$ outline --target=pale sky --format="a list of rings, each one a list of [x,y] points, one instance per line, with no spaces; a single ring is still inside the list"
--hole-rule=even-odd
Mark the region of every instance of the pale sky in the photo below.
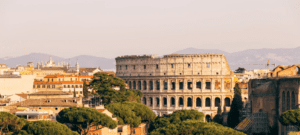
[[[271,48],[294,48],[300,46],[300,0],[0,0],[0,58],[8,56],[19,56],[36,52],[49,54],[67,58],[79,55],[91,55],[101,57],[112,58],[122,55],[145,54],[169,54],[183,49],[192,47],[200,49],[218,49],[229,52],[234,52],[248,49]]]

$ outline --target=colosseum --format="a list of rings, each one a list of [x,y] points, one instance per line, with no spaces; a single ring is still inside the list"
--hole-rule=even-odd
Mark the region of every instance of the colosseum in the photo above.
[[[230,69],[225,56],[222,54],[173,54],[169,55],[165,55],[162,57],[156,57],[153,55],[142,55],[120,56],[116,58],[116,76],[124,79],[130,89],[138,89],[143,93],[142,102],[148,106],[159,115],[169,114],[176,110],[200,110],[205,114],[207,119],[214,117],[217,113],[218,104],[221,104],[222,111],[225,105],[226,110],[230,111],[230,105],[234,95],[233,90],[234,84],[233,77],[233,73]]]

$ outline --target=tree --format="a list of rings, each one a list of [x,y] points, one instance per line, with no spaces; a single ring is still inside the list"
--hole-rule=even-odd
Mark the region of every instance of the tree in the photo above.
[[[214,116],[213,121],[217,123],[222,124],[223,120],[221,108],[221,106],[222,105],[218,104],[218,108],[217,115],[215,115],[215,118]]]
[[[13,135],[79,135],[77,132],[73,131],[67,127],[67,126],[57,122],[51,121],[36,121],[27,124],[19,131],[12,134]]]
[[[293,110],[289,110],[285,112],[281,115],[279,119],[280,123],[287,126],[288,125],[293,125],[298,127],[298,131],[300,131],[300,109],[295,109]]]
[[[131,127],[138,127],[140,123],[144,122],[149,123],[155,119],[156,117],[155,113],[147,106],[141,103],[133,102],[127,102],[125,103],[116,103],[105,106],[111,113],[119,119],[118,124],[122,124],[120,125],[126,124],[130,124]]]
[[[84,81],[83,86],[83,95],[85,98],[88,97],[88,88],[86,82],[87,81]]]
[[[187,120],[196,120],[200,122],[203,122],[204,114],[195,110],[178,110],[169,115],[161,117],[157,117],[154,121],[150,123],[149,128],[149,132],[150,132],[161,127],[165,127],[171,124],[177,124]]]
[[[0,134],[2,135],[4,133],[17,132],[15,131],[21,130],[22,127],[27,123],[28,123],[28,121],[22,118],[20,118],[13,114],[6,112],[0,112]]]
[[[239,124],[240,123],[240,119],[239,119],[241,114],[240,113],[241,109],[242,111],[243,105],[243,104],[241,96],[241,91],[237,82],[234,88],[234,97],[232,102],[230,111],[228,115],[227,122],[229,126],[233,128]]]
[[[129,89],[125,89],[125,85],[126,87],[124,80],[121,79],[112,75],[109,75],[105,73],[96,73],[95,75],[94,73],[94,78],[92,81],[88,86],[94,90],[96,90],[99,95],[101,96],[102,102],[105,105],[112,103],[123,102],[129,102],[133,101],[140,102],[140,100],[143,94],[140,91],[136,90]],[[120,88],[119,92],[115,90],[112,88],[116,86]]]
[[[117,123],[111,118],[105,114],[97,111],[97,110],[91,108],[79,107],[69,107],[71,108],[66,108],[60,111],[57,116],[56,118],[58,122],[71,125],[71,129],[74,131],[76,131],[80,134],[82,134],[86,135],[91,127],[99,125],[113,129],[113,128],[117,127]]]
[[[246,69],[241,67],[240,67],[234,71],[236,72],[234,73],[244,73]]]

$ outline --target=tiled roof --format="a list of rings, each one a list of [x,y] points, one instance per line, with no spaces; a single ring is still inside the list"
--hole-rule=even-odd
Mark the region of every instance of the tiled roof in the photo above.
[[[76,105],[78,104],[73,102],[74,99],[78,101],[80,99],[78,98],[51,98],[49,99],[28,99],[24,101],[14,104],[12,104],[16,106],[27,107],[31,107],[29,106],[34,107],[42,106],[45,107],[43,106],[54,107],[58,107],[62,106],[65,107],[78,106]],[[67,103],[66,101],[67,99]],[[48,102],[49,101],[51,102]]]
[[[61,81],[62,84],[83,84],[83,82],[79,81]]]
[[[15,94],[25,99],[27,99],[27,94],[22,93],[20,94]]]
[[[62,84],[62,83],[58,81],[50,82],[38,81],[34,81],[34,84]]]
[[[72,93],[69,93],[61,91],[41,91],[37,92],[29,94],[27,95],[72,95]]]
[[[93,78],[93,75],[79,75],[78,78]]]

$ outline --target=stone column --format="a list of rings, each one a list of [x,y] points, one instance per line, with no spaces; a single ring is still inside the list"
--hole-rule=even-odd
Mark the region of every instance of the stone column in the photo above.
[[[163,91],[163,87],[164,83],[163,85],[164,81],[160,79],[159,80],[159,84],[160,88],[159,91],[162,92]]]
[[[189,79],[184,79],[183,82],[183,91],[189,90],[188,89],[187,85],[188,81],[187,80]]]
[[[152,96],[152,111],[155,107],[155,98],[156,97]]]
[[[196,79],[193,78],[192,81],[192,92],[195,92],[196,90]]]
[[[171,80],[169,79],[167,79],[167,92],[170,92],[171,90]]]
[[[170,107],[170,101],[171,103],[170,98],[167,94],[167,98],[166,96],[167,100],[167,111]]]
[[[161,111],[163,103],[162,98],[163,97],[159,96],[159,102],[160,100],[159,108]]]
[[[150,89],[149,88],[150,85],[149,84],[150,81],[149,80],[145,80],[146,82],[147,87],[146,92],[149,92]]]
[[[225,99],[223,95],[221,97],[221,103],[220,101],[221,106],[221,110],[223,113],[224,110],[223,109],[225,105]]]
[[[177,110],[178,109],[179,99],[177,95],[175,95],[174,99],[175,97],[175,109]]]
[[[183,108],[184,110],[187,106],[187,96],[185,94],[183,97],[183,103],[184,101]]]
[[[211,96],[211,105],[210,109],[213,110],[215,106],[214,97],[215,96]]]
[[[202,86],[201,91],[201,93],[204,89],[205,91],[206,79],[202,79],[201,84],[201,88]]]
[[[211,82],[211,91],[212,93],[215,88],[215,82],[213,81],[215,81],[212,77]]]
[[[156,86],[156,84],[157,80],[153,80],[153,92],[156,91],[157,91]]]
[[[196,107],[196,96],[192,96],[192,108],[195,109]],[[193,88],[194,88],[194,87],[193,86]]]
[[[175,92],[177,93],[179,90],[179,80],[177,79],[175,79]]]
[[[202,111],[205,107],[206,96],[205,98],[205,96],[201,96],[201,103]]]
[[[224,92],[225,91],[224,86],[224,78],[221,78],[221,92]]]

